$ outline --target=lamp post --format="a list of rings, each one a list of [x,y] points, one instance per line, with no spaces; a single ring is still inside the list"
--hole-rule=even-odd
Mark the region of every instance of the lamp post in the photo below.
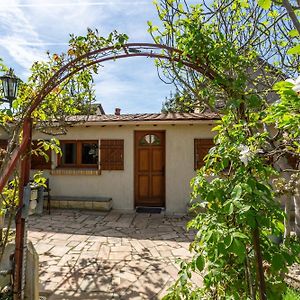
[[[12,106],[12,102],[16,99],[18,87],[20,80],[14,73],[14,71],[11,67],[8,72],[2,76],[0,76],[0,79],[2,83],[2,91],[4,98],[1,98],[0,101],[3,102],[9,103],[10,107]]]
[[[26,265],[24,260],[26,257],[26,218],[22,217],[24,188],[29,183],[30,161],[30,151],[32,127],[31,117],[26,117],[23,122],[23,141],[20,146],[20,151],[23,150],[23,156],[21,156],[19,186],[19,191],[18,196],[19,200],[18,211],[15,218],[16,224],[15,249],[14,261],[15,261],[14,271],[13,298],[15,300],[20,300],[24,299],[25,275],[25,269]],[[21,80],[15,75],[13,70],[11,67],[7,73],[0,77],[2,84],[2,93],[4,98],[0,98],[0,102],[9,103],[10,108],[12,107],[12,103],[16,98],[19,84]]]

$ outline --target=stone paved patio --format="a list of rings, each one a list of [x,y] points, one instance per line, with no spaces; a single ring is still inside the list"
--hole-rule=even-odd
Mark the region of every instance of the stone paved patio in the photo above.
[[[112,211],[108,213],[67,210],[52,210],[51,215],[35,216],[30,216],[29,237],[34,244],[39,255],[40,265],[40,284],[41,295],[50,300],[61,299],[160,299],[177,276],[178,269],[175,262],[176,258],[187,258],[191,255],[187,250],[193,234],[188,234],[185,229],[186,218],[181,216],[168,217],[160,214],[128,214]],[[201,276],[194,276],[195,284],[201,284]]]

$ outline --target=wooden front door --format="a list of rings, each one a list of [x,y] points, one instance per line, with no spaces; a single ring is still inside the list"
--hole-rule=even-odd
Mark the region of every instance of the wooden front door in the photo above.
[[[165,206],[165,132],[161,131],[135,131],[135,168],[135,206],[140,206],[163,207]]]

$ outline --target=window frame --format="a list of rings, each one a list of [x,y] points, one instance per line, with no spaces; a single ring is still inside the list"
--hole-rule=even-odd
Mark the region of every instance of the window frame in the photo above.
[[[97,140],[60,140],[60,145],[62,149],[62,145],[67,144],[75,144],[76,146],[76,152],[75,163],[73,164],[63,164],[63,153],[62,155],[58,155],[57,160],[57,168],[61,168],[68,169],[66,168],[75,169],[98,169],[99,165],[99,141]],[[97,163],[95,164],[82,164],[81,161],[82,149],[82,145],[88,143],[93,144],[97,144],[98,148],[97,147],[98,152],[98,156]]]

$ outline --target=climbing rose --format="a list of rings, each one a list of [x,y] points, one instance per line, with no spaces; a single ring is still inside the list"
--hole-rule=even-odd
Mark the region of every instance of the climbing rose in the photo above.
[[[300,75],[296,80],[292,79],[287,79],[286,81],[291,83],[295,85],[294,86],[292,89],[297,93],[300,93]]]
[[[245,167],[246,165],[247,167],[249,160],[250,162],[253,156],[253,153],[251,152],[249,147],[245,145],[240,145],[238,148],[238,149],[240,152],[240,157],[239,155],[240,160],[244,163]]]

